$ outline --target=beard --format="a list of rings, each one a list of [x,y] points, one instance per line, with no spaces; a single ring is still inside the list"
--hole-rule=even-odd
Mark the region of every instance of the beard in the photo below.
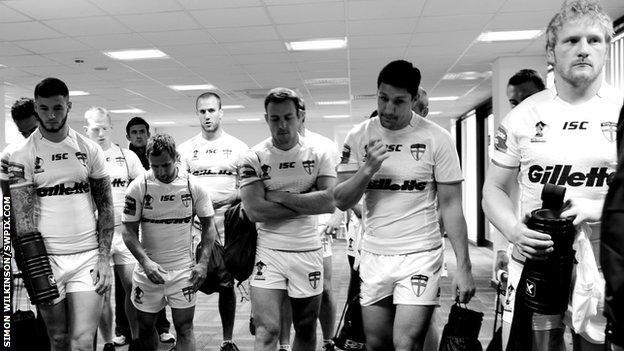
[[[63,129],[66,123],[68,116],[68,112],[67,112],[61,121],[60,125],[56,128],[47,127],[44,121],[37,115],[37,119],[39,122],[40,129],[41,128],[47,132],[52,133],[56,133]]]

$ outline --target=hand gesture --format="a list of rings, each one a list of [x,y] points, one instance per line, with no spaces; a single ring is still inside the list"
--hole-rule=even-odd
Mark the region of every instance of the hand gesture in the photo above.
[[[142,266],[144,271],[149,280],[155,284],[164,284],[165,281],[161,274],[165,274],[166,272],[160,265],[151,260],[147,259],[145,263]]]
[[[94,267],[91,271],[91,275],[93,283],[95,286],[95,290],[98,294],[103,295],[111,287],[111,283],[110,258],[107,256],[100,256]]]
[[[379,139],[371,139],[367,146],[367,151],[366,162],[365,166],[369,169],[371,175],[376,173],[380,169],[382,164],[386,159],[390,157],[389,153],[387,153],[387,149],[385,144]]]

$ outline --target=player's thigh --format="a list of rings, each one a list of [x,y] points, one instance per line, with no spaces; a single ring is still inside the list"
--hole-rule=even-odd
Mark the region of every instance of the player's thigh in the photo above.
[[[130,292],[132,287],[132,275],[134,270],[135,264],[120,264],[122,265],[115,264],[114,268],[120,278],[124,291]]]
[[[171,311],[174,325],[177,330],[187,330],[193,327],[193,322],[195,307],[183,308],[182,309],[178,308],[171,308]]]
[[[394,344],[396,345],[405,344],[400,339],[415,340],[423,341],[431,319],[435,306],[431,305],[396,305],[396,310],[393,327],[393,336]]]
[[[78,292],[72,292],[67,294],[67,305],[70,328],[72,336],[79,336],[85,334],[95,334],[97,329],[102,311],[103,301],[103,296],[98,294],[94,291],[80,291]]]
[[[331,291],[332,265],[332,256],[327,256],[329,257],[323,257],[323,289],[326,291]]]
[[[48,335],[52,337],[56,335],[68,334],[67,312],[65,299],[61,301],[51,305],[47,304],[39,304],[38,307],[43,319],[47,329]]]
[[[365,334],[367,338],[372,338],[378,341],[392,342],[393,327],[395,315],[395,307],[392,301],[392,296],[389,296],[367,306],[362,306],[362,316]]]
[[[269,328],[275,328],[279,329],[280,322],[281,308],[283,301],[286,297],[286,290],[278,289],[269,289],[252,286],[250,294],[254,320],[257,326],[265,326]]]
[[[319,314],[321,301],[321,295],[314,296],[305,298],[290,298],[292,310],[293,322],[295,325],[295,327],[314,326]]]

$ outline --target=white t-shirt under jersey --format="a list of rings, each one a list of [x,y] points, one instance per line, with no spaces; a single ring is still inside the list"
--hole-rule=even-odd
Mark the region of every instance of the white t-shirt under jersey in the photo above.
[[[137,155],[133,152],[127,149],[123,149],[117,145],[113,144],[104,152],[106,163],[106,168],[111,180],[111,187],[113,200],[115,221],[115,226],[121,225],[121,218],[124,206],[124,201],[126,189],[132,180],[137,178],[142,175],[145,171]]]
[[[317,183],[317,179],[323,176],[336,177],[336,173],[331,156],[325,149],[316,147],[304,138],[300,138],[298,144],[286,151],[277,148],[271,143],[273,139],[269,138],[254,146],[243,158],[240,163],[241,188],[259,180],[267,191],[274,190],[285,191],[298,194],[312,191]],[[258,234],[258,246],[271,249],[293,251],[306,251],[320,249],[321,245],[320,238],[317,232],[317,215],[301,215],[294,218],[256,223]]]
[[[167,270],[187,269],[194,264],[194,254],[192,244],[192,220],[193,210],[198,217],[206,217],[214,215],[212,204],[208,191],[198,183],[197,178],[180,169],[176,178],[171,182],[166,184],[161,182],[154,177],[152,170],[147,171],[144,175],[132,181],[127,190],[124,210],[122,218],[123,222],[135,222],[140,221],[142,231],[141,243],[149,258]]]
[[[376,254],[387,255],[404,254],[431,250],[441,246],[441,236],[439,230],[437,211],[437,192],[436,183],[457,183],[463,180],[458,157],[453,140],[448,132],[438,125],[413,113],[410,124],[403,129],[394,131],[382,127],[377,116],[355,126],[348,134],[343,148],[341,163],[338,168],[338,173],[354,173],[366,163],[366,147],[371,139],[381,139],[386,146],[390,157],[383,162],[379,171],[373,175],[364,193],[365,233],[362,244],[362,249]]]
[[[508,168],[520,168],[519,172],[521,211],[523,215],[542,206],[541,193],[545,183],[552,183],[566,187],[566,198],[578,198],[592,200],[604,200],[608,189],[607,179],[616,169],[616,152],[615,139],[617,122],[622,100],[611,87],[604,84],[597,95],[583,104],[572,105],[560,99],[555,89],[548,89],[533,95],[525,100],[508,114],[503,120],[497,131],[492,159],[495,164]],[[595,254],[598,258],[599,236],[599,225],[590,225],[592,232],[591,239]]]
[[[60,142],[54,143],[44,138],[38,129],[20,147],[12,153],[9,163],[9,175],[12,188],[24,185],[35,185],[35,210],[37,227],[43,237],[48,253],[53,255],[78,253],[98,248],[96,229],[95,207],[92,200],[89,179],[100,179],[107,176],[104,154],[100,146],[70,128],[68,136]]]

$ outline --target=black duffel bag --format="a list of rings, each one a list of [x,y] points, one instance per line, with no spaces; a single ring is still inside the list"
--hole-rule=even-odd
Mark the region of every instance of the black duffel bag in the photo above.
[[[257,232],[255,223],[249,220],[242,206],[242,202],[238,201],[225,211],[224,219],[225,241],[225,251],[224,256],[225,264],[229,272],[240,282],[244,281],[251,275],[254,268],[257,240]]]
[[[467,308],[462,307],[457,303],[451,307],[448,321],[443,330],[440,344],[439,351],[482,351],[482,346],[478,339],[479,332],[481,327],[483,317],[483,313],[471,310]]]
[[[215,240],[210,255],[207,267],[207,275],[202,285],[200,286],[199,291],[209,294],[233,287],[233,277],[227,269],[223,260],[224,250],[223,246],[219,242]],[[196,259],[199,261],[201,249],[201,242],[196,249]]]

